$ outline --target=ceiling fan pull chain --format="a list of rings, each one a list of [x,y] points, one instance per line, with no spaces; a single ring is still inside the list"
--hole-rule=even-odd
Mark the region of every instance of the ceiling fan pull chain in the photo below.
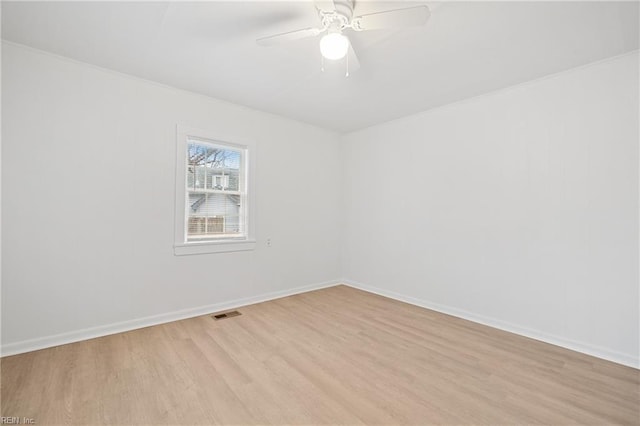
[[[325,72],[324,63],[324,56],[321,55],[321,72]]]
[[[345,77],[349,78],[349,54],[347,54],[346,57],[346,72]]]

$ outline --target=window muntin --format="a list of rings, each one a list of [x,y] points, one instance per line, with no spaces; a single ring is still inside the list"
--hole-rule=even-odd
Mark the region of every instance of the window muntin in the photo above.
[[[187,140],[185,192],[185,243],[194,242],[218,241],[226,239],[243,239],[247,237],[246,192],[246,150],[238,147],[191,137]]]

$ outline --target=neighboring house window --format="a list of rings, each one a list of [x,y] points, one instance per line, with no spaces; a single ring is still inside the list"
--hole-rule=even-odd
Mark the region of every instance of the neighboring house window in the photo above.
[[[249,168],[250,147],[213,138],[202,131],[179,128],[178,132],[176,200],[176,212],[175,253],[179,255],[246,250],[254,249],[252,214],[252,200],[249,196],[251,172]]]

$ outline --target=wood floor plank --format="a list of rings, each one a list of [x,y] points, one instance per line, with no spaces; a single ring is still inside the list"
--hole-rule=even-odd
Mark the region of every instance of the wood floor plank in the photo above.
[[[640,425],[640,371],[496,329],[343,286],[339,286],[240,308],[242,315],[215,322],[209,315],[1,359],[1,416],[33,417],[38,424],[111,425],[306,424],[594,424]]]

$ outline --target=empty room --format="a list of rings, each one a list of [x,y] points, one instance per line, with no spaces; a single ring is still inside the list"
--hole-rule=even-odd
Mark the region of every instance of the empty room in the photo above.
[[[361,0],[249,1],[1,1],[1,279],[0,424],[66,425],[640,425],[640,271],[639,251],[640,1],[377,1]]]

